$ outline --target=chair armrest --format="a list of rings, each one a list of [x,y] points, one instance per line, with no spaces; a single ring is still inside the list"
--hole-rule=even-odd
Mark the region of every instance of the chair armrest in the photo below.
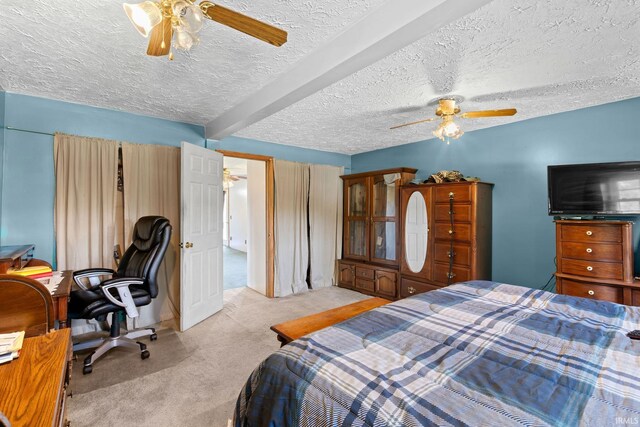
[[[125,308],[128,317],[133,318],[138,317],[139,313],[135,304],[129,288],[130,285],[144,285],[144,280],[132,277],[124,277],[122,278],[117,278],[108,280],[100,284],[100,286],[106,298],[114,304],[121,307]],[[120,298],[120,301],[109,291],[114,288],[117,290]]]
[[[88,269],[78,270],[73,272],[73,280],[81,289],[86,290],[90,289],[82,281],[82,279],[88,279],[92,287],[99,285],[101,281],[99,279],[100,276],[116,274],[114,270],[105,268],[92,268]]]

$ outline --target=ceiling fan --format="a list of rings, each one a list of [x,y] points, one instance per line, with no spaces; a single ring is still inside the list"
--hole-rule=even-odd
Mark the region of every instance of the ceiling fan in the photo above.
[[[247,179],[247,177],[246,176],[238,175],[234,175],[232,174],[230,169],[228,168],[223,168],[223,182],[227,187],[231,187],[233,186],[233,182],[238,181],[242,179]]]
[[[146,1],[136,4],[123,4],[125,12],[139,33],[145,37],[151,36],[146,54],[152,56],[160,56],[169,55],[169,59],[173,59],[172,44],[178,49],[187,51],[199,43],[199,33],[203,26],[205,19],[212,20],[278,47],[287,42],[287,32],[283,30],[240,13],[208,1],[201,1],[198,5],[195,0],[157,0],[155,1]]]
[[[457,139],[464,134],[459,125],[454,122],[454,118],[481,118],[490,117],[513,116],[518,112],[515,108],[508,109],[475,111],[460,113],[460,108],[457,104],[456,100],[452,98],[443,98],[438,101],[438,106],[435,113],[441,120],[440,124],[433,134],[440,139],[449,143],[450,138]],[[389,128],[395,129],[407,126],[439,120],[435,117],[403,124]]]

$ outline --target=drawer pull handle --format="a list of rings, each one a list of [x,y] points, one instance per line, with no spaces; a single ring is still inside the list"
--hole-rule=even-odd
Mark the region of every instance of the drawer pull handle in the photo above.
[[[586,232],[587,237],[588,236],[590,236],[594,233],[593,232],[589,230],[589,231]]]
[[[593,272],[593,267],[591,266],[587,266],[587,270],[591,272],[592,270]]]
[[[592,253],[593,252],[592,248],[587,248],[586,251],[588,253]]]
[[[595,295],[595,291],[591,290],[589,290],[588,293],[590,296],[594,296]]]
[[[407,289],[409,294],[413,294],[417,291],[416,290],[414,287],[410,286]]]

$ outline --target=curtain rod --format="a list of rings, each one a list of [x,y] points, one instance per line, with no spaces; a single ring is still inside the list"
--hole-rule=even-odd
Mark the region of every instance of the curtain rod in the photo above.
[[[22,132],[38,134],[45,135],[54,136],[54,134],[52,133],[42,132],[30,130],[23,129],[6,126],[7,127],[0,127],[8,130],[17,131]]]

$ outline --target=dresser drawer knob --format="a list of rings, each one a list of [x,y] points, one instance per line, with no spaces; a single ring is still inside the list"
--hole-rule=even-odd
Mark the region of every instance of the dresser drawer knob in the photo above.
[[[589,290],[588,293],[590,296],[594,296],[595,295],[595,291],[591,290]]]
[[[451,236],[454,232],[455,231],[450,229],[448,232]]]
[[[417,291],[416,290],[414,287],[410,286],[407,289],[409,294],[413,294]]]
[[[592,248],[587,248],[586,251],[588,253],[592,253],[593,252]]]
[[[587,271],[591,271],[589,272],[593,271],[593,267],[591,266],[587,266]]]
[[[589,231],[586,232],[587,237],[588,236],[590,236],[594,233],[593,232],[589,230]]]

